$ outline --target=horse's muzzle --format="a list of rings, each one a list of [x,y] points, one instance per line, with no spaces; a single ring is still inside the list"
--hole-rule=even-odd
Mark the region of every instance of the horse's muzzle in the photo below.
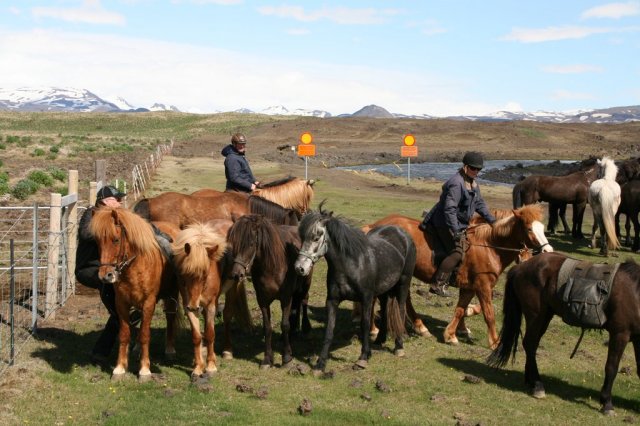
[[[307,276],[309,273],[311,269],[312,263],[309,258],[302,257],[298,257],[294,265],[294,268],[297,274],[301,276]]]
[[[114,284],[118,281],[119,277],[119,273],[118,272],[114,270],[115,271],[110,271],[100,278],[103,283],[108,284]]]

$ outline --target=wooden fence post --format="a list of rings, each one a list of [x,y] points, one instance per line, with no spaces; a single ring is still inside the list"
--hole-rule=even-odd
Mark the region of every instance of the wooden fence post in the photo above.
[[[48,259],[47,276],[45,300],[45,307],[44,318],[54,318],[57,301],[58,273],[58,269],[60,246],[59,242],[60,234],[61,206],[61,194],[52,193],[50,204],[50,221],[48,241]]]

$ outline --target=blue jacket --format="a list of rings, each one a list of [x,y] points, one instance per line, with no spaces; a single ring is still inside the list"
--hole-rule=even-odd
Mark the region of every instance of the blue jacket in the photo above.
[[[477,212],[490,224],[496,221],[495,217],[491,213],[481,195],[479,187],[475,181],[471,181],[471,190],[466,189],[464,172],[461,170],[443,184],[440,199],[429,212],[425,218],[424,223],[430,222],[436,227],[446,227],[454,234],[464,230],[468,227],[471,217]]]
[[[225,175],[227,180],[226,185],[226,190],[240,191],[245,192],[251,192],[251,186],[256,180],[251,170],[244,153],[240,153],[230,143],[220,152],[225,158],[224,164],[225,166]]]

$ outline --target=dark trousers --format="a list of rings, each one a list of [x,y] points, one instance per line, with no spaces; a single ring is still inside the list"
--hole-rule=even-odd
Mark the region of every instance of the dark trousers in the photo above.
[[[462,260],[464,251],[464,238],[457,242],[455,241],[453,236],[448,228],[443,228],[433,227],[435,235],[445,249],[448,254],[439,265],[435,275],[435,282],[448,282],[452,272],[458,266]]]

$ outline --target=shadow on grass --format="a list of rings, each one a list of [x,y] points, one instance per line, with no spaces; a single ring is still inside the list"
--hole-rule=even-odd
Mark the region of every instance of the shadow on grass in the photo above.
[[[475,360],[467,360],[448,358],[438,358],[439,362],[446,366],[461,372],[483,378],[485,382],[493,384],[510,391],[528,393],[529,389],[525,385],[523,371],[517,371],[494,368]],[[546,393],[555,395],[561,399],[586,406],[590,409],[594,408],[587,401],[599,401],[600,391],[572,384],[566,381],[556,377],[542,375],[542,379]],[[614,407],[621,408],[631,411],[640,412],[640,403],[635,400],[618,396],[615,392],[615,382],[614,382],[612,403]]]

